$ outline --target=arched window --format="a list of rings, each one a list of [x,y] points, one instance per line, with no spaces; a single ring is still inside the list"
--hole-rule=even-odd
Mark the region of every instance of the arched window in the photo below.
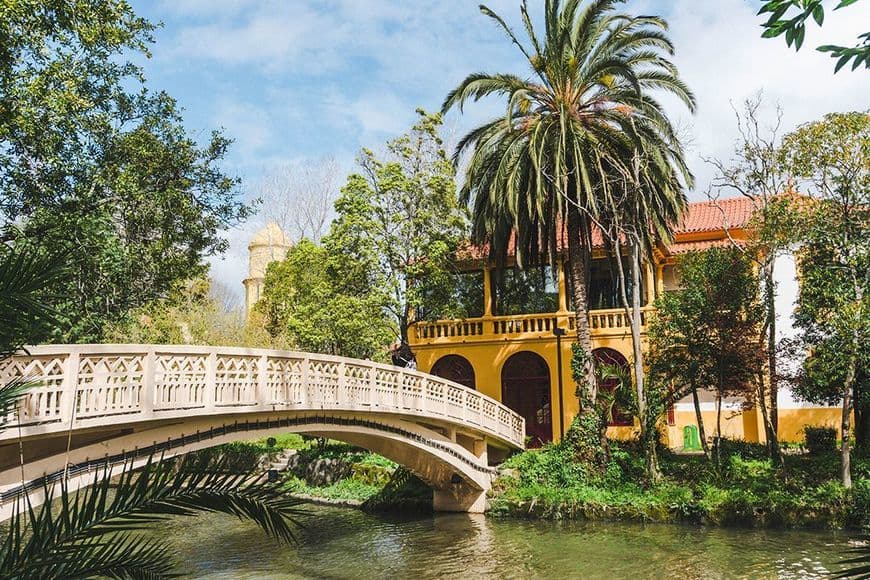
[[[476,389],[474,369],[468,360],[461,356],[452,354],[441,357],[433,366],[430,373],[439,377],[456,382],[472,389]]]
[[[532,352],[524,351],[512,355],[504,364],[501,375],[502,383],[502,402],[525,418],[526,434],[530,439],[529,446],[536,447],[552,440],[552,424],[550,392],[550,372],[547,362],[540,356]]]
[[[612,367],[617,367],[628,376],[629,368],[626,358],[619,352],[613,349],[607,348],[594,349],[593,354],[597,368],[606,365]],[[612,410],[612,418],[608,422],[608,426],[634,426],[634,420],[631,414],[623,411],[616,405]],[[602,376],[599,372],[598,385],[599,392],[604,391],[614,391],[617,387],[619,379],[612,375],[606,375]]]

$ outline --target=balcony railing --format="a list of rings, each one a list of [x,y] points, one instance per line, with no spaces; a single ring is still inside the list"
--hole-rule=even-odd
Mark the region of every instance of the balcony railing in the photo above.
[[[552,337],[554,328],[562,328],[568,331],[569,335],[576,335],[574,312],[540,314],[495,316],[465,319],[428,321],[418,322],[413,325],[410,337],[412,344],[418,344],[459,342],[472,342],[492,340],[539,338]],[[630,334],[630,318],[622,308],[590,311],[588,316],[591,333],[594,338],[626,335]],[[646,307],[641,310],[641,319],[642,329],[646,327],[652,307]]]

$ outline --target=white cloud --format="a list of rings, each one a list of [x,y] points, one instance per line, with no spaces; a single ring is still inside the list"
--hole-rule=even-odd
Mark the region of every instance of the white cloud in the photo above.
[[[236,161],[249,176],[257,168],[289,158],[311,156],[311,139],[318,136],[339,158],[348,159],[362,146],[376,148],[386,139],[407,129],[417,105],[436,110],[447,92],[467,74],[479,70],[528,72],[518,51],[492,21],[480,15],[475,3],[462,1],[332,0],[325,2],[219,2],[190,0],[163,4],[165,14],[178,19],[161,40],[167,48],[155,58],[173,66],[213,70],[225,85],[241,74],[257,83],[221,97],[211,117],[238,140]],[[732,107],[762,89],[769,104],[779,102],[784,110],[783,132],[831,111],[866,109],[870,103],[870,75],[865,71],[833,73],[834,60],[813,49],[823,43],[851,44],[870,20],[870,5],[859,3],[828,15],[822,30],[810,23],[804,48],[796,55],[781,39],[762,39],[755,5],[745,0],[674,0],[635,0],[625,8],[635,13],[664,13],[671,26],[670,33],[678,50],[674,60],[699,100],[695,117],[669,101],[668,105],[678,125],[684,126],[691,142],[690,164],[698,179],[693,198],[702,197],[713,172],[699,157],[729,158],[737,135]],[[490,101],[469,107],[465,116],[451,114],[447,124],[460,134],[486,118],[501,113],[502,102]],[[499,0],[489,4],[520,32],[518,0]],[[244,276],[243,259],[234,266],[215,268],[233,286]],[[532,12],[541,12],[540,3],[532,2]],[[234,247],[245,245],[241,237]]]

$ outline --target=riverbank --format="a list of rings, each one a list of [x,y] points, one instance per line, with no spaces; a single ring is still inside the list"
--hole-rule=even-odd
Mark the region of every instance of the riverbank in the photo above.
[[[559,443],[513,455],[501,466],[488,500],[488,516],[505,518],[684,523],[714,527],[732,527],[870,530],[870,461],[858,458],[853,463],[854,488],[846,491],[839,482],[839,456],[833,451],[816,455],[802,454],[786,455],[784,469],[775,469],[760,445],[732,441],[723,446],[720,469],[701,455],[681,455],[661,449],[662,480],[654,484],[644,481],[643,459],[630,444],[613,442],[611,459],[604,475],[592,477],[572,459],[571,449]],[[425,484],[397,464],[371,452],[338,442],[305,439],[295,434],[276,439],[234,444],[226,448],[238,457],[240,465],[260,458],[261,463],[285,457],[279,480],[288,493],[306,501],[369,511],[432,512],[431,492]]]
[[[579,465],[571,460],[571,450],[566,446],[558,444],[512,456],[502,467],[490,498],[490,515],[506,517],[686,523],[714,526],[743,526],[765,528],[841,529],[870,530],[870,462],[859,459],[853,463],[854,488],[847,491],[839,482],[839,456],[833,452],[816,455],[786,455],[783,469],[775,469],[761,446],[739,442],[723,445],[721,467],[717,467],[701,455],[678,455],[666,450],[661,451],[662,480],[654,484],[645,482],[642,458],[628,445],[614,442],[611,459],[603,476],[592,477]]]

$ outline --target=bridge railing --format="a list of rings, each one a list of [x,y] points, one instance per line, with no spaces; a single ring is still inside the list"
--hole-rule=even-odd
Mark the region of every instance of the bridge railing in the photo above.
[[[46,345],[27,348],[28,352],[0,362],[0,381],[22,376],[36,384],[4,421],[6,429],[0,435],[0,440],[23,434],[45,432],[46,427],[64,428],[103,423],[116,416],[128,422],[191,414],[200,415],[269,411],[364,411],[412,415],[466,425],[522,448],[524,439],[524,419],[494,399],[453,382],[416,371],[360,360],[297,352],[241,348],[168,345]]]

